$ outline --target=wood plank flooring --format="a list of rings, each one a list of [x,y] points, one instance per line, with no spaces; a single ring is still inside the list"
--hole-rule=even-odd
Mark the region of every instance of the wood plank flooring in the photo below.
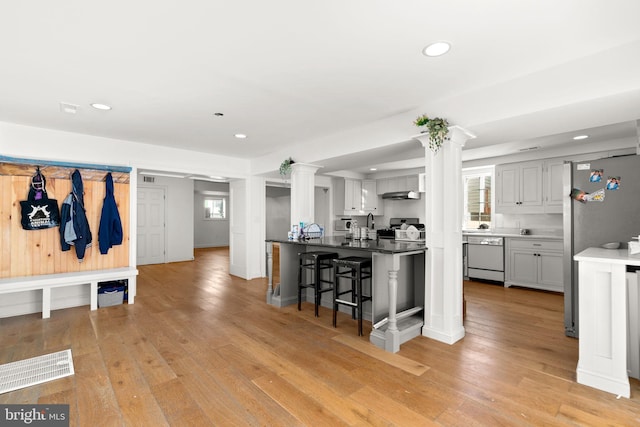
[[[331,326],[331,311],[322,307],[319,319],[313,316],[313,304],[305,303],[300,313],[294,305],[280,309],[265,304],[266,279],[244,281],[228,274],[228,249],[197,249],[195,261],[140,267],[136,304],[103,308],[93,312],[84,307],[53,311],[50,319],[41,319],[39,314],[0,319],[0,364],[65,349],[72,348],[76,375],[0,396],[0,403],[69,403],[72,426],[366,426],[443,426],[640,425],[640,384],[631,379],[632,399],[621,398],[575,383],[579,341],[564,336],[562,295],[472,282],[464,283],[467,306],[465,339],[451,346],[421,336],[404,344],[396,355],[382,352],[368,342],[371,323],[365,323],[365,337],[358,337],[356,322],[341,313],[337,330]]]

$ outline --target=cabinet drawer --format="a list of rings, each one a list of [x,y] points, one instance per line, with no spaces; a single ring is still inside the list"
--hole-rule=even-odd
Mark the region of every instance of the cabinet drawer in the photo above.
[[[532,239],[524,239],[513,238],[508,239],[509,249],[543,250],[556,251],[563,251],[563,242],[561,241],[544,240]]]

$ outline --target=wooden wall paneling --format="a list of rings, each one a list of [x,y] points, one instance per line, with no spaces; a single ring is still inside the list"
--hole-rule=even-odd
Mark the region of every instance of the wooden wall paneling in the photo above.
[[[11,177],[5,176],[0,176],[0,278],[10,277],[11,268],[11,228],[12,206],[12,198]]]
[[[116,264],[123,267],[129,265],[129,258],[130,230],[128,218],[129,218],[129,184],[114,184],[114,195],[123,227],[123,241],[121,245],[115,246],[108,252],[113,251]]]
[[[47,188],[50,179],[70,179],[71,174],[77,168],[53,165],[39,164],[36,162],[25,164],[5,163],[0,161],[0,175],[13,176],[25,176],[32,177],[35,173],[37,166],[47,180]],[[81,174],[84,181],[94,181],[103,182],[108,171],[99,169],[83,168],[77,167]],[[111,172],[114,183],[129,183],[130,175],[128,172]]]
[[[12,277],[125,267],[129,265],[130,236],[129,217],[130,202],[129,197],[129,173],[112,173],[114,180],[114,193],[123,225],[123,244],[112,247],[106,255],[100,254],[98,237],[99,225],[106,188],[104,178],[107,172],[92,170],[88,172],[78,167],[83,178],[85,207],[92,235],[92,246],[86,251],[83,263],[78,262],[73,246],[69,251],[61,252],[60,228],[32,231],[23,230],[20,223],[21,214],[19,201],[26,200],[31,179],[35,168],[18,167],[14,168],[7,164],[0,163],[0,236],[2,240],[0,244],[0,277]],[[49,198],[57,199],[59,207],[71,191],[70,175],[75,168],[64,168],[55,166],[55,169],[40,168],[47,179],[47,190]],[[8,175],[8,172],[18,172],[18,175]]]
[[[21,216],[21,210],[19,201],[26,199],[27,195],[24,189],[28,189],[29,181],[29,177],[13,177],[12,180],[11,200],[13,201],[11,227],[11,277],[18,276],[23,276],[31,274],[31,254],[27,252],[27,232],[22,229],[20,220]]]

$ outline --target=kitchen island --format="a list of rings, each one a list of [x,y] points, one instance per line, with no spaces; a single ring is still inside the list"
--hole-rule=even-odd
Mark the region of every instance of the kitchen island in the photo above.
[[[391,352],[397,352],[401,344],[421,334],[423,323],[423,316],[425,281],[425,252],[427,248],[423,241],[400,241],[384,239],[374,240],[354,240],[339,236],[328,237],[306,240],[269,239],[266,241],[269,284],[267,295],[267,303],[280,307],[297,303],[298,253],[303,252],[325,250],[335,251],[340,257],[351,256],[367,257],[372,259],[371,303],[365,305],[362,317],[372,322],[370,341],[379,347]],[[272,247],[274,242],[280,243],[280,283],[273,284]],[[332,307],[331,295],[326,295],[321,304],[326,307]],[[309,294],[309,301],[313,297]]]

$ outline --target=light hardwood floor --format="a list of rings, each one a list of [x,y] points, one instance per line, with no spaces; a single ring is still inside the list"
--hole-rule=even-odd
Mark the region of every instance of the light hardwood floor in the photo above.
[[[319,318],[314,318],[312,305],[307,302],[299,313],[294,305],[280,310],[265,304],[266,279],[246,281],[228,275],[228,252],[225,248],[196,250],[196,261],[140,267],[137,303],[90,311],[85,307],[53,311],[51,319],[42,320],[38,314],[0,319],[0,364],[68,348],[72,348],[76,375],[0,396],[0,403],[69,403],[72,426],[182,426],[275,426],[394,425],[398,426],[627,425],[640,425],[640,382],[631,379],[632,397],[628,400],[575,383],[578,341],[564,336],[561,295],[471,282],[464,283],[467,308],[465,339],[451,346],[421,336],[404,344],[396,355],[381,351],[368,342],[368,337],[357,337],[355,321],[341,313],[337,330],[332,327],[330,310],[322,308]]]

